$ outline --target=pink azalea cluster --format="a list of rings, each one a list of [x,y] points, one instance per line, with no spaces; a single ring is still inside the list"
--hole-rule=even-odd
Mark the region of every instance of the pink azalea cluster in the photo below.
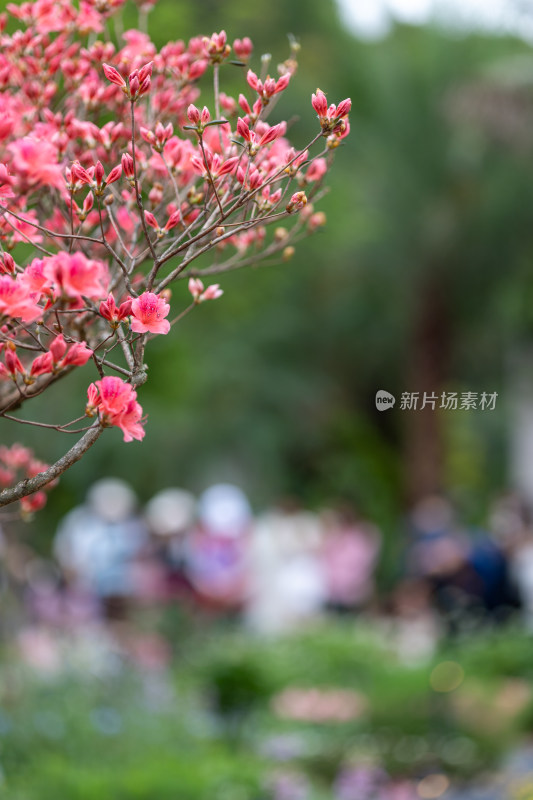
[[[137,401],[137,395],[130,384],[117,377],[107,376],[91,384],[88,388],[88,403],[85,411],[89,417],[97,413],[103,426],[117,426],[123,431],[125,443],[134,439],[141,440],[145,436],[145,432],[141,422],[143,413],[140,405]]]
[[[30,424],[83,433],[80,447],[90,446],[103,426],[120,426],[126,441],[143,438],[142,413],[135,390],[146,380],[145,349],[153,334],[168,334],[173,324],[205,301],[222,296],[219,283],[208,283],[209,277],[266,259],[288,261],[298,240],[323,226],[326,217],[316,208],[335,150],[349,133],[350,99],[332,105],[318,89],[310,101],[319,121],[312,141],[296,144],[288,138],[286,120],[274,118],[278,98],[291,87],[296,48],[274,74],[258,76],[251,64],[253,45],[247,37],[230,42],[225,31],[167,43],[159,50],[143,30],[125,30],[118,48],[108,30],[125,0],[31,0],[7,6],[7,16],[0,15],[0,402],[0,414],[25,424],[24,405],[75,368],[92,367],[87,419],[68,422],[32,420]],[[243,64],[242,91],[234,96],[220,90],[230,59]],[[155,4],[155,0],[144,1],[143,10]],[[201,102],[204,87],[210,102]],[[171,302],[177,312],[170,322]]]

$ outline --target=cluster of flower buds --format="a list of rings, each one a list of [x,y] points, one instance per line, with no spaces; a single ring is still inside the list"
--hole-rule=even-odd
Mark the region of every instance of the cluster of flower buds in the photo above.
[[[231,48],[227,41],[227,36],[224,30],[219,33],[213,33],[211,37],[204,37],[203,40],[205,51],[211,63],[215,64],[223,61],[231,54]]]
[[[223,294],[223,290],[221,290],[219,284],[213,284],[206,288],[201,280],[197,278],[190,278],[189,280],[188,287],[195,303],[200,303],[209,300],[217,299]]]
[[[161,122],[157,121],[154,131],[152,131],[143,127],[140,128],[140,132],[143,139],[150,144],[154,151],[158,153],[162,153],[165,145],[172,135],[174,131],[172,123],[170,121],[165,127]]]
[[[149,62],[139,69],[135,69],[129,74],[127,82],[116,68],[107,64],[103,64],[103,71],[108,80],[119,87],[132,103],[134,102],[147,93],[148,93],[151,87],[151,79],[153,68],[153,62]]]
[[[312,105],[318,116],[321,126],[323,132],[326,136],[332,133],[344,133],[346,130],[346,119],[351,109],[351,100],[347,98],[337,105],[333,104],[328,106],[326,95],[318,88],[312,96]]]
[[[99,314],[110,323],[112,329],[116,330],[120,324],[131,315],[131,299],[128,298],[117,307],[113,294],[111,292],[105,301],[102,301],[99,307]]]
[[[291,73],[286,73],[277,79],[267,76],[264,82],[260,80],[256,74],[252,70],[248,70],[247,77],[247,81],[250,87],[256,91],[263,105],[266,106],[274,95],[278,94],[286,89],[290,81]]]
[[[84,185],[89,185],[96,196],[101,197],[105,193],[105,189],[120,178],[122,173],[122,165],[120,164],[114,167],[106,178],[104,168],[99,160],[95,165],[86,169],[78,162],[74,162],[70,169],[70,180],[67,184],[72,187],[72,191]],[[92,206],[92,201],[91,204],[84,212],[88,213]]]

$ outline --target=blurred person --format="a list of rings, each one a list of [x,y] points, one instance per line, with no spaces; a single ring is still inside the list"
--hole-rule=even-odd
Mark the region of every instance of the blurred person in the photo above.
[[[192,588],[186,574],[186,559],[187,539],[194,525],[196,514],[196,499],[190,492],[176,488],[168,488],[157,493],[145,507],[145,519],[152,537],[154,567],[161,583],[160,587],[165,598],[184,596],[192,594]]]
[[[496,499],[492,506],[489,516],[489,524],[495,540],[505,553],[508,560],[510,582],[518,597],[522,607],[522,613],[524,621],[528,629],[533,629],[533,529],[531,511],[517,493],[509,492]]]
[[[428,496],[415,507],[411,516],[413,540],[409,555],[411,574],[426,579],[431,587],[433,599],[437,608],[446,618],[450,632],[456,631],[473,619],[503,619],[516,604],[516,596],[510,584],[506,555],[486,531],[467,530],[458,525],[453,507],[446,499],[438,496]]]
[[[242,609],[247,593],[250,537],[253,519],[250,504],[244,492],[239,487],[229,484],[215,484],[201,494],[198,506],[198,520],[187,539],[185,546],[185,566],[186,576],[204,607],[220,611],[238,611]]]
[[[347,505],[333,512],[324,515],[324,524],[325,536],[321,552],[322,567],[324,571],[328,609],[342,613],[353,611],[361,607],[371,599],[374,591],[374,573],[378,558],[381,544],[381,535],[377,527],[359,517],[353,509]]]
[[[422,499],[413,509],[410,516],[411,545],[408,550],[408,576],[416,581],[425,582],[429,589],[431,599],[435,607],[447,620],[450,629],[454,631],[468,607],[472,610],[481,591],[481,581],[468,564],[469,543],[463,531],[458,528],[453,507],[446,498],[436,495],[431,495]]]
[[[317,515],[301,509],[291,501],[278,508],[263,515],[258,520],[253,530],[250,572],[250,589],[246,612],[246,621],[251,628],[259,633],[274,634],[290,630],[302,622],[315,616],[322,610],[327,596],[323,570],[320,557],[323,539],[323,531],[321,521]]]
[[[89,491],[85,503],[69,512],[60,525],[54,541],[54,552],[65,573],[69,588],[89,591],[98,601],[105,617],[110,620],[123,618],[127,612],[129,602],[135,593],[135,579],[133,565],[148,543],[148,532],[145,525],[136,513],[136,497],[132,489],[123,481],[115,478],[105,478],[95,483]]]

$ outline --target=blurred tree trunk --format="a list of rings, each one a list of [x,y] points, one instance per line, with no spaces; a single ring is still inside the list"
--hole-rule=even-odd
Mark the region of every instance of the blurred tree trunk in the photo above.
[[[437,271],[431,270],[431,274],[420,287],[418,303],[413,322],[411,353],[406,391],[419,394],[417,409],[401,411],[406,415],[405,446],[406,481],[405,486],[408,501],[412,504],[428,494],[442,491],[444,483],[444,436],[442,428],[441,396],[446,386],[449,372],[449,362],[451,331],[451,323],[444,290]],[[424,396],[436,398],[434,410],[431,402],[423,408]]]

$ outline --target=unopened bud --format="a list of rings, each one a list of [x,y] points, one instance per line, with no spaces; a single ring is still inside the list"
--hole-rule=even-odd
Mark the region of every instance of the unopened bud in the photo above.
[[[333,134],[332,134],[327,137],[326,142],[326,146],[329,150],[337,148],[341,143],[341,141],[338,137]]]
[[[149,193],[149,197],[150,203],[154,206],[158,205],[162,201],[163,195],[163,186],[159,183],[155,183]]]
[[[105,197],[104,202],[104,204],[107,206],[111,206],[114,202],[114,196],[109,194]]]
[[[288,232],[287,228],[279,227],[275,229],[274,235],[274,239],[279,242],[280,242],[287,238],[288,236]]]
[[[284,262],[286,262],[290,260],[293,256],[295,252],[295,248],[292,246],[288,246],[286,247],[285,247],[282,253],[282,258]]]
[[[309,219],[309,230],[315,230],[325,225],[326,223],[326,216],[323,211],[313,213]]]
[[[305,192],[300,191],[293,194],[289,202],[286,207],[286,211],[289,213],[293,213],[298,211],[302,209],[307,203],[307,198]]]
[[[220,226],[216,228],[215,232],[217,237],[222,236],[225,232],[225,228],[222,226]]]

